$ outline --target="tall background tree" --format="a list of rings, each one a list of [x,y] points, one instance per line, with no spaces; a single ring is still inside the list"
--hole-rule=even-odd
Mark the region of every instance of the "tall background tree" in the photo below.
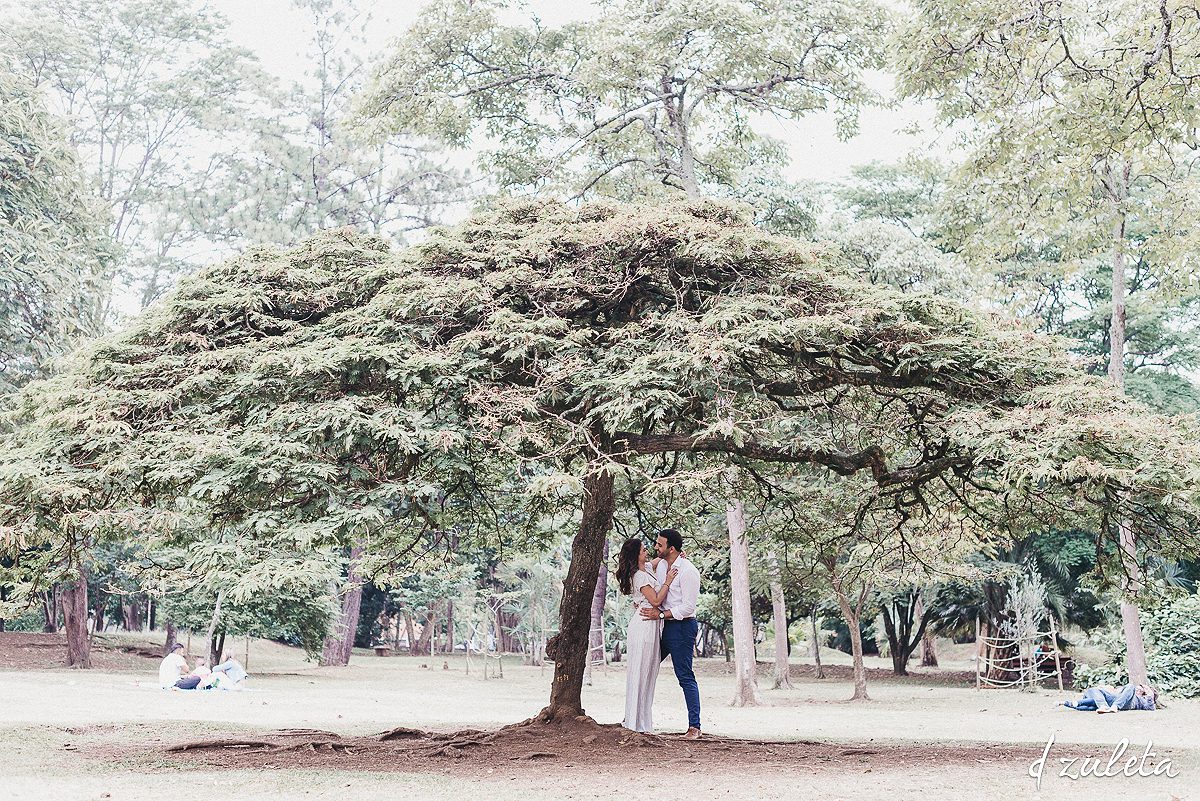
[[[965,136],[969,154],[958,179],[970,182],[974,214],[966,221],[972,258],[1001,263],[1022,259],[1045,265],[1044,251],[1054,252],[1056,266],[1077,271],[1101,262],[1109,275],[1108,376],[1123,391],[1127,369],[1127,290],[1131,263],[1156,277],[1147,280],[1163,294],[1191,290],[1198,205],[1191,152],[1200,115],[1189,98],[1200,72],[1200,21],[1190,3],[1101,3],[1085,0],[1047,5],[1019,0],[993,0],[969,5],[923,0],[897,34],[902,91],[911,96],[934,98],[944,119],[969,119]],[[1147,682],[1137,597],[1141,584],[1137,545],[1126,519],[1114,518],[1126,577],[1122,613],[1131,682]]]
[[[105,220],[103,209],[92,200],[82,166],[67,139],[65,122],[50,113],[40,92],[31,82],[0,65],[0,398],[45,371],[47,359],[62,352],[80,338],[100,331],[100,305],[106,293],[112,255],[103,230]]]
[[[202,3],[161,0],[123,0],[102,4],[71,0],[22,0],[1,5],[0,59],[35,83],[70,123],[69,138],[92,173],[96,190],[110,209],[109,236],[122,249],[116,293],[109,298],[113,313],[128,313],[149,305],[186,272],[257,242],[292,242],[325,228],[352,225],[394,237],[439,221],[444,205],[459,199],[458,176],[439,162],[421,142],[396,135],[372,144],[353,138],[343,123],[350,97],[362,81],[363,29],[371,17],[351,0],[297,0],[293,8],[308,20],[309,37],[303,78],[283,83],[265,72],[252,53],[229,43],[228,20]]]

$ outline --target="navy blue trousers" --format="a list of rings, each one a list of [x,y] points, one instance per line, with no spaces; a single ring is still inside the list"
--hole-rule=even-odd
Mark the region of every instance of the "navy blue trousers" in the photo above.
[[[683,691],[689,719],[689,727],[700,729],[700,700],[698,687],[693,670],[693,659],[696,639],[698,634],[698,625],[694,617],[680,621],[672,620],[665,620],[661,641],[661,659],[671,656],[676,677]]]

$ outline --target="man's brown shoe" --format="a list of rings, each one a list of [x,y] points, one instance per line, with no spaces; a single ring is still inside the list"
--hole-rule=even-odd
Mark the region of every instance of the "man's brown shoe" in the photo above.
[[[702,734],[699,728],[691,727],[682,737],[683,739],[696,740],[701,738]]]

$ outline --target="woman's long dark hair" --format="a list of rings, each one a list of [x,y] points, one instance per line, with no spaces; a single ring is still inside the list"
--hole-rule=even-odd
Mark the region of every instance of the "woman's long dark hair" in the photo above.
[[[619,556],[617,574],[617,579],[621,592],[626,595],[631,595],[633,590],[632,585],[633,576],[638,570],[640,554],[644,543],[638,538],[630,538],[622,546]]]

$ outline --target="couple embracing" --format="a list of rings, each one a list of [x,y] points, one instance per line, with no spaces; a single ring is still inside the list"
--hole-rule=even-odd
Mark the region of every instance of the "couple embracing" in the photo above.
[[[656,558],[651,558],[644,543],[638,537],[627,540],[621,548],[617,577],[622,593],[633,596],[635,609],[627,631],[627,694],[624,727],[640,732],[653,731],[652,709],[660,662],[670,655],[678,682],[683,692],[688,714],[688,729],[684,738],[697,739],[701,735],[699,690],[693,670],[693,657],[698,628],[695,616],[700,587],[700,573],[684,555],[682,535],[673,528],[659,531],[656,541]]]

